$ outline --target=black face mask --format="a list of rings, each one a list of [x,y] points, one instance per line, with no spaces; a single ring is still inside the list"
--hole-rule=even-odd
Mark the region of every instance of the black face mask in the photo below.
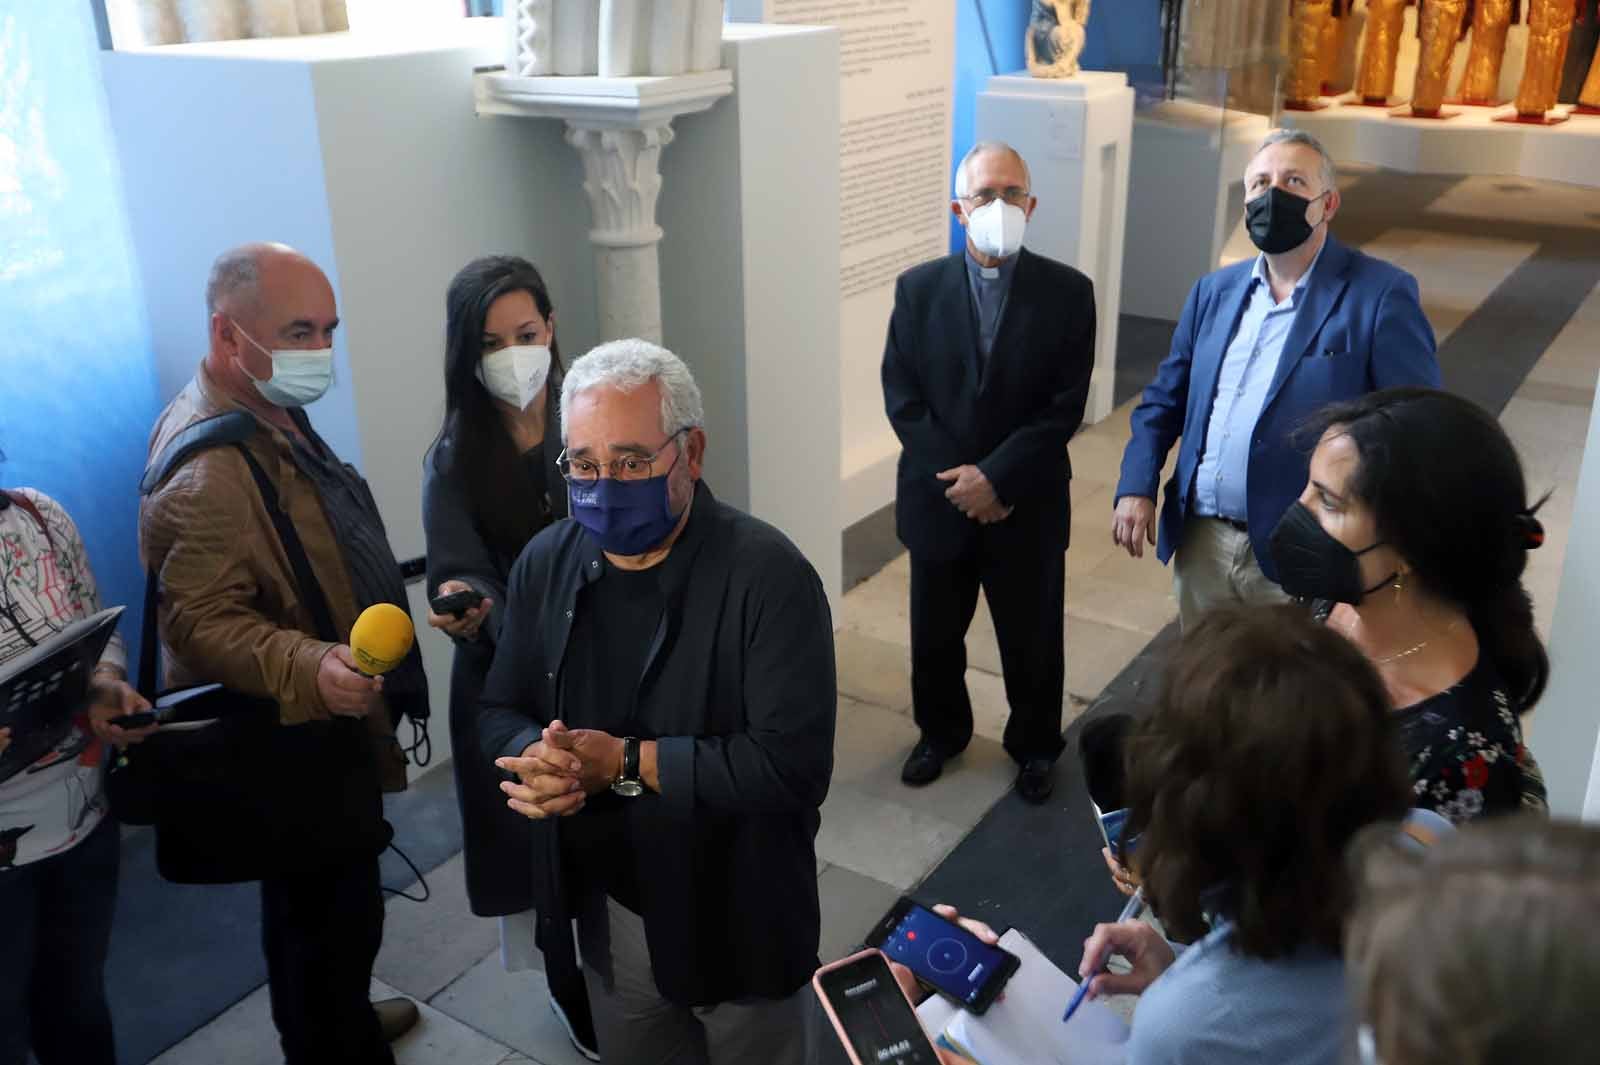
[[[1287,511],[1269,538],[1269,546],[1282,588],[1290,595],[1301,599],[1322,600],[1358,605],[1365,597],[1394,581],[1394,573],[1369,589],[1363,586],[1358,558],[1382,545],[1381,540],[1358,552],[1353,551],[1326,531],[1311,511],[1297,501]]]
[[[1310,205],[1322,197],[1306,199],[1275,187],[1246,203],[1247,229],[1252,242],[1262,251],[1270,255],[1291,251],[1309,240],[1315,228],[1306,219]]]

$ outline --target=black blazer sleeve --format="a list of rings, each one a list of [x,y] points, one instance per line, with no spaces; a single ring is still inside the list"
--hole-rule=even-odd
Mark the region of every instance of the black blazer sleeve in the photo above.
[[[538,741],[549,721],[540,630],[545,583],[533,574],[549,572],[548,555],[526,549],[510,573],[501,637],[480,698],[478,722],[479,746],[488,758],[520,755],[527,746]]]
[[[1016,427],[978,464],[1001,500],[1009,505],[1037,492],[1063,490],[1053,482],[1068,443],[1082,423],[1094,363],[1097,325],[1093,283],[1074,270],[1063,275],[1074,290],[1061,302],[1064,325],[1058,344],[1042,348],[1033,357],[1047,360],[1052,370],[1049,403],[1034,417]],[[1043,296],[1046,307],[1053,303],[1047,292]]]
[[[930,285],[911,285],[903,274],[897,282],[882,367],[882,380],[888,418],[907,456],[917,468],[936,473],[962,464],[969,460],[953,434],[938,421],[927,399],[927,386],[919,371],[928,341],[923,332],[924,315],[920,305]]]

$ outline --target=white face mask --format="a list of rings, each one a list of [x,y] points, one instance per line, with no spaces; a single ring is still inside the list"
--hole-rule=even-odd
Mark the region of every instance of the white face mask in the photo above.
[[[272,376],[266,380],[257,380],[246,370],[259,393],[269,402],[280,407],[302,407],[324,396],[332,381],[333,373],[333,347],[316,350],[289,349],[271,350],[264,347],[233,321],[240,334],[271,359],[273,368]]]
[[[987,256],[1003,259],[1013,256],[1021,249],[1028,217],[1023,209],[997,198],[967,214],[968,234],[977,250]]]
[[[546,381],[551,363],[551,353],[546,345],[523,345],[503,348],[482,357],[478,369],[478,378],[493,397],[520,410],[524,410],[535,400]]]

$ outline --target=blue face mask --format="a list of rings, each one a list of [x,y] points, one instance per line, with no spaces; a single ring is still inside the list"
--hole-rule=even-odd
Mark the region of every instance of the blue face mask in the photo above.
[[[590,484],[569,484],[569,497],[572,516],[608,553],[621,556],[637,556],[661,545],[673,532],[681,515],[672,513],[668,484],[671,468],[665,474],[638,481],[620,481],[614,478],[601,478]]]

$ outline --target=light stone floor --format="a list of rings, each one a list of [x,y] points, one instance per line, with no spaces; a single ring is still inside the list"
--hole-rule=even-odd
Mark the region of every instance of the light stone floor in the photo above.
[[[898,783],[898,765],[915,738],[908,680],[908,570],[903,557],[847,595],[837,642],[840,701],[835,775],[817,843],[823,916],[822,957],[840,957],[894,898],[938,864],[1011,785],[1014,771],[998,744],[1006,713],[991,620],[982,604],[971,632],[969,680],[980,735],[944,778],[913,796]],[[581,1065],[549,1010],[542,972],[506,973],[500,964],[496,925],[467,913],[459,856],[427,875],[435,896],[424,905],[392,900],[373,996],[404,993],[422,1002],[423,1022],[395,1046],[400,1065]],[[1067,558],[1067,719],[1074,717],[1175,614],[1168,572],[1149,556],[1138,562],[1113,549],[1109,535],[1112,500],[1131,404],[1084,431],[1071,444],[1075,475],[1072,541]],[[1503,423],[1521,450],[1534,493],[1553,492],[1544,513],[1548,545],[1532,555],[1528,578],[1541,628],[1548,633],[1600,359],[1600,293],[1597,289],[1547,351],[1504,412]],[[1534,248],[1526,243],[1391,230],[1368,248],[1417,274],[1425,306],[1443,340]],[[266,1065],[279,1060],[264,986],[157,1060],[162,1065]],[[1549,185],[1530,206],[1527,221],[1572,224],[1595,206],[1594,193]],[[1467,214],[1505,210],[1491,179],[1471,179],[1429,208]]]

